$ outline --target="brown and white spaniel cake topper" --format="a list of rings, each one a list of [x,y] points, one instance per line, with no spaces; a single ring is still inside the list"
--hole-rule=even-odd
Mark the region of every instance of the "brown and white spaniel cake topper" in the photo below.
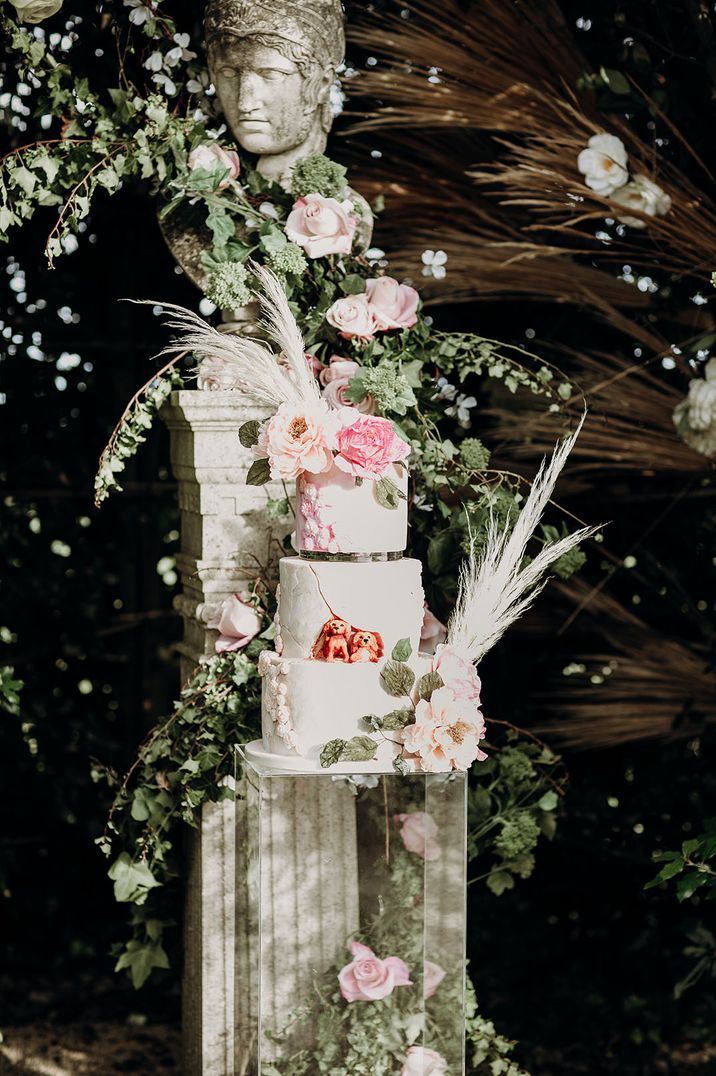
[[[316,660],[324,660],[328,662],[343,661],[348,663],[369,662],[377,662],[384,654],[383,641],[379,633],[356,628],[341,618],[334,616],[325,622],[317,640],[312,649],[311,657]]]

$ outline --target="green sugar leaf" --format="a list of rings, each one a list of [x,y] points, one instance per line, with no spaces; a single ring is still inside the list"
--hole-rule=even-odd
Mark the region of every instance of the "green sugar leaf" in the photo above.
[[[320,754],[320,766],[326,768],[338,762],[343,757],[343,753],[346,747],[346,740],[337,738],[327,742]]]
[[[239,439],[242,446],[247,448],[251,448],[257,443],[260,424],[258,420],[251,420],[244,423],[239,429]]]
[[[415,681],[415,674],[409,666],[399,661],[390,660],[386,662],[381,673],[384,688],[391,695],[398,697],[408,695]]]
[[[412,647],[409,638],[403,638],[398,641],[393,648],[391,657],[395,661],[400,662],[404,662],[408,660],[412,653]]]
[[[345,745],[343,749],[342,758],[348,761],[363,761],[374,760],[376,755],[377,745],[369,736],[354,736]]]
[[[254,461],[248,471],[246,480],[248,485],[262,485],[269,481],[270,477],[270,468],[268,459],[264,458]]]
[[[392,711],[385,715],[382,719],[382,728],[389,731],[395,731],[403,728],[415,720],[414,710],[405,708]]]
[[[435,690],[437,690],[444,685],[444,682],[439,674],[435,672],[430,672],[423,675],[420,679],[418,685],[418,692],[420,699],[429,700]]]

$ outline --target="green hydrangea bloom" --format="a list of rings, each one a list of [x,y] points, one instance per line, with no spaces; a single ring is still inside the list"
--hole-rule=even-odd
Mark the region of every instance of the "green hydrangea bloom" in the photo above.
[[[392,363],[386,362],[372,368],[364,368],[351,381],[346,391],[347,398],[354,403],[358,403],[367,395],[373,396],[382,414],[391,413],[402,416],[407,413],[408,408],[416,404],[416,398],[406,376]]]
[[[540,831],[538,824],[532,815],[527,811],[520,811],[519,813],[504,822],[500,833],[495,841],[495,851],[506,860],[513,860],[525,853],[529,852],[536,846]]]
[[[578,547],[560,556],[553,564],[552,569],[560,579],[566,580],[570,578],[573,574],[581,569],[586,562],[587,557],[581,549]]]
[[[346,168],[322,154],[317,154],[299,160],[293,167],[291,175],[291,188],[294,195],[298,198],[312,193],[316,193],[325,197],[339,197],[343,192],[346,186]]]
[[[266,262],[269,268],[281,278],[292,274],[301,276],[307,268],[307,261],[303,250],[296,243],[290,242],[281,247],[267,251]]]
[[[510,785],[518,786],[531,780],[534,775],[534,767],[530,758],[522,751],[514,747],[506,746],[500,754],[498,760],[500,770],[504,778]]]
[[[248,284],[248,271],[242,263],[236,262],[226,262],[211,272],[205,290],[205,296],[220,309],[234,309],[246,305],[252,301],[253,297],[251,290]]]
[[[478,438],[466,438],[461,442],[460,449],[460,462],[464,468],[470,471],[478,472],[486,469],[489,463],[490,457],[490,452]]]

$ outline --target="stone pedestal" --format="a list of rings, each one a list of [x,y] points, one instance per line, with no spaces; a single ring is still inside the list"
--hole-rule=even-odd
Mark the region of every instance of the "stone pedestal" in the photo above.
[[[246,486],[245,477],[253,457],[239,442],[238,429],[245,421],[266,417],[260,409],[246,404],[238,392],[185,390],[174,392],[161,414],[170,431],[172,468],[179,485],[178,497],[181,514],[181,552],[176,559],[183,589],[176,602],[185,623],[181,647],[182,683],[189,677],[203,655],[213,654],[216,634],[205,626],[214,605],[247,585],[261,572],[265,573],[281,554],[281,541],[293,525],[292,520],[270,524],[265,510],[268,497],[283,498],[286,494],[280,482],[261,487]],[[235,899],[235,803],[229,800],[204,807],[197,830],[188,833],[184,947],[183,1003],[183,1069],[185,1076],[234,1076]]]

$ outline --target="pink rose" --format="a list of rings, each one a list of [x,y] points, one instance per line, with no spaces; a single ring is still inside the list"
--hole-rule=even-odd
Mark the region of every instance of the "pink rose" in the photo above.
[[[483,716],[471,700],[463,696],[458,696],[447,686],[434,691],[430,700],[420,700],[415,707],[415,723],[407,726],[402,731],[402,740],[406,750],[418,760],[423,772],[447,772],[453,769],[466,771],[476,759],[483,761],[488,757],[479,747],[479,741],[485,737],[485,725]]]
[[[244,648],[261,630],[262,622],[254,607],[246,604],[236,594],[220,602],[220,607],[208,621],[207,626],[211,629],[221,632],[215,644],[215,649],[218,654]]]
[[[401,824],[400,835],[407,851],[414,853],[429,862],[439,859],[442,853],[440,846],[437,840],[438,828],[434,820],[430,814],[423,812],[413,812],[394,815],[396,823]]]
[[[447,1061],[437,1052],[429,1048],[420,1046],[412,1046],[407,1050],[405,1061],[400,1076],[444,1076],[447,1072]]]
[[[337,299],[327,311],[326,316],[327,321],[338,330],[343,338],[350,339],[354,337],[365,340],[374,337],[377,327],[366,293],[354,295],[350,295]]]
[[[321,473],[330,469],[334,460],[332,451],[336,442],[336,435],[340,422],[337,416],[324,401],[318,401],[314,404],[302,405],[282,403],[274,416],[261,425],[257,444],[254,448],[254,454],[259,458],[269,457],[271,478],[294,479],[304,472]]]
[[[404,329],[414,326],[417,320],[418,293],[413,287],[400,283],[392,277],[386,276],[367,280],[366,291],[369,306],[379,330],[388,330],[398,328]]]
[[[480,699],[481,683],[473,663],[448,644],[439,644],[436,648],[432,667],[433,671],[439,673],[445,685],[451,688],[456,695],[469,700],[479,707]]]
[[[350,947],[354,958],[352,962],[343,967],[339,973],[338,977],[341,994],[346,1001],[366,1001],[382,999],[389,996],[396,986],[413,985],[409,977],[409,970],[402,959],[395,957],[388,957],[384,960],[378,959],[369,947],[354,941]]]
[[[441,966],[426,960],[424,963],[423,986],[423,995],[425,999],[432,997],[447,973]]]
[[[356,227],[356,218],[348,213],[336,199],[324,197],[318,194],[309,194],[296,201],[286,221],[285,232],[288,239],[304,248],[306,255],[311,258],[322,257],[333,253],[346,254],[350,253],[353,237]]]
[[[218,190],[224,190],[239,176],[241,168],[240,159],[236,152],[223,149],[218,143],[213,142],[200,145],[189,153],[188,164],[190,171],[201,169],[213,171],[229,172],[219,183]]]
[[[325,385],[322,395],[332,408],[338,410],[344,407],[350,407],[363,414],[374,414],[376,407],[375,399],[369,394],[356,405],[346,398],[346,389],[360,368],[359,364],[355,361],[343,359],[337,356],[331,356],[330,366],[322,371],[320,379]]]
[[[447,630],[446,626],[436,618],[429,608],[426,601],[424,605],[424,613],[420,636],[421,642],[421,650],[423,653],[434,654],[437,646],[445,641]]]
[[[336,446],[339,454],[335,458],[336,467],[359,478],[374,480],[383,476],[391,464],[404,460],[410,454],[410,446],[396,434],[390,422],[385,418],[357,415],[354,419],[344,411],[341,418],[348,423],[340,428],[337,435]]]

